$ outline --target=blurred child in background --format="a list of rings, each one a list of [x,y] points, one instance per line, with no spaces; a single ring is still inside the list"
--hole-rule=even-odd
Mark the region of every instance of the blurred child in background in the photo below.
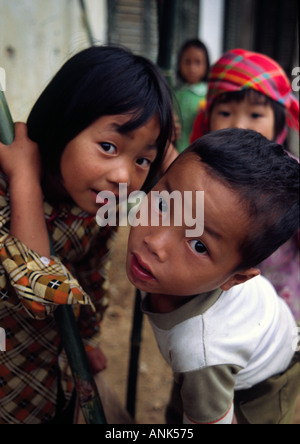
[[[210,64],[209,59],[209,55],[206,47],[200,40],[194,39],[186,42],[181,49],[178,57],[177,74],[178,85],[175,91],[175,96],[179,105],[178,116],[181,126],[181,133],[177,143],[177,149],[179,153],[189,146],[189,140],[194,121],[200,108],[204,106],[205,102],[205,98],[207,91],[207,82]]]

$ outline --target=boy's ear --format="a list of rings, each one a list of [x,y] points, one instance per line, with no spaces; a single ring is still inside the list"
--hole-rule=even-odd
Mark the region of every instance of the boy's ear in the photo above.
[[[231,289],[231,288],[235,286],[243,283],[259,275],[260,274],[260,270],[258,269],[252,268],[245,271],[240,272],[233,275],[221,286],[222,291],[227,291]]]

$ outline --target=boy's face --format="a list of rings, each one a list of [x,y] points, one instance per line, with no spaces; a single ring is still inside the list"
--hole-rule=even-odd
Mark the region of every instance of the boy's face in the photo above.
[[[242,209],[236,194],[212,176],[207,173],[205,166],[195,154],[187,153],[175,162],[155,188],[158,192],[165,190],[169,192],[178,191],[183,195],[184,191],[204,191],[204,232],[201,237],[191,238],[186,237],[187,226],[183,222],[183,226],[175,226],[172,222],[174,215],[171,207],[171,226],[150,226],[150,219],[147,226],[138,226],[131,229],[129,240],[127,262],[127,273],[130,280],[136,287],[143,291],[154,294],[163,294],[177,296],[190,296],[210,291],[220,287],[226,290],[237,284],[249,279],[233,273],[241,261],[239,250],[239,244],[244,239],[247,232],[248,218],[246,212]],[[151,215],[151,203],[157,207],[152,210],[160,212],[160,223],[163,219],[165,209],[163,202],[154,200],[154,204],[149,197],[145,203],[149,205],[148,214]],[[193,205],[193,218],[196,213]]]
[[[270,140],[274,140],[275,119],[272,107],[268,104],[252,103],[247,96],[242,102],[231,101],[227,103],[217,103],[213,108],[211,113],[210,130],[213,131],[229,128],[236,128],[249,129],[258,132]]]

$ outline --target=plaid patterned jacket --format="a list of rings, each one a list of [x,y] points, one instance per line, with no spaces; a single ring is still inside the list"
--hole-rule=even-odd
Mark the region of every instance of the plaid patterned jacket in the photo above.
[[[23,423],[38,424],[47,422],[55,416],[58,380],[60,378],[65,397],[69,401],[73,390],[73,382],[62,353],[57,328],[52,314],[59,304],[71,304],[74,308],[82,335],[87,346],[97,348],[97,335],[101,318],[108,303],[107,293],[108,287],[107,277],[110,263],[110,256],[116,233],[116,229],[108,227],[100,229],[93,219],[77,207],[67,208],[59,212],[45,201],[44,208],[49,231],[52,237],[54,248],[57,256],[49,258],[41,257],[9,234],[10,217],[9,194],[5,177],[0,174],[0,329],[5,332],[6,342],[6,351],[0,351],[0,423],[18,424]]]

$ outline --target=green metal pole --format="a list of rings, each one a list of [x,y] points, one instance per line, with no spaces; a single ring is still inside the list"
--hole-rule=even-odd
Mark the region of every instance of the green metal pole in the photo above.
[[[55,317],[63,345],[66,352],[75,383],[79,404],[82,410],[85,420],[87,424],[107,424],[106,419],[96,385],[89,366],[88,360],[82,340],[73,311],[71,306],[59,306],[55,312]],[[14,140],[14,124],[3,91],[0,91],[0,141],[8,145]],[[56,255],[53,246],[50,236],[49,238],[51,251],[51,255]]]
[[[104,411],[99,394],[90,369],[89,364],[83,343],[78,328],[74,314],[71,306],[59,306],[54,315],[58,326],[63,346],[66,352],[75,383],[76,391],[81,409],[87,424],[107,424]]]
[[[128,377],[127,388],[127,410],[134,420],[136,411],[136,395],[137,391],[138,371],[138,367],[140,351],[140,346],[142,338],[143,314],[141,310],[141,295],[139,290],[136,290],[136,294],[135,301],[133,319],[133,324],[130,345],[131,343],[130,357]]]
[[[13,142],[14,138],[14,126],[13,122],[7,103],[4,93],[1,89],[1,84],[0,86],[0,141],[6,145],[10,145]]]

